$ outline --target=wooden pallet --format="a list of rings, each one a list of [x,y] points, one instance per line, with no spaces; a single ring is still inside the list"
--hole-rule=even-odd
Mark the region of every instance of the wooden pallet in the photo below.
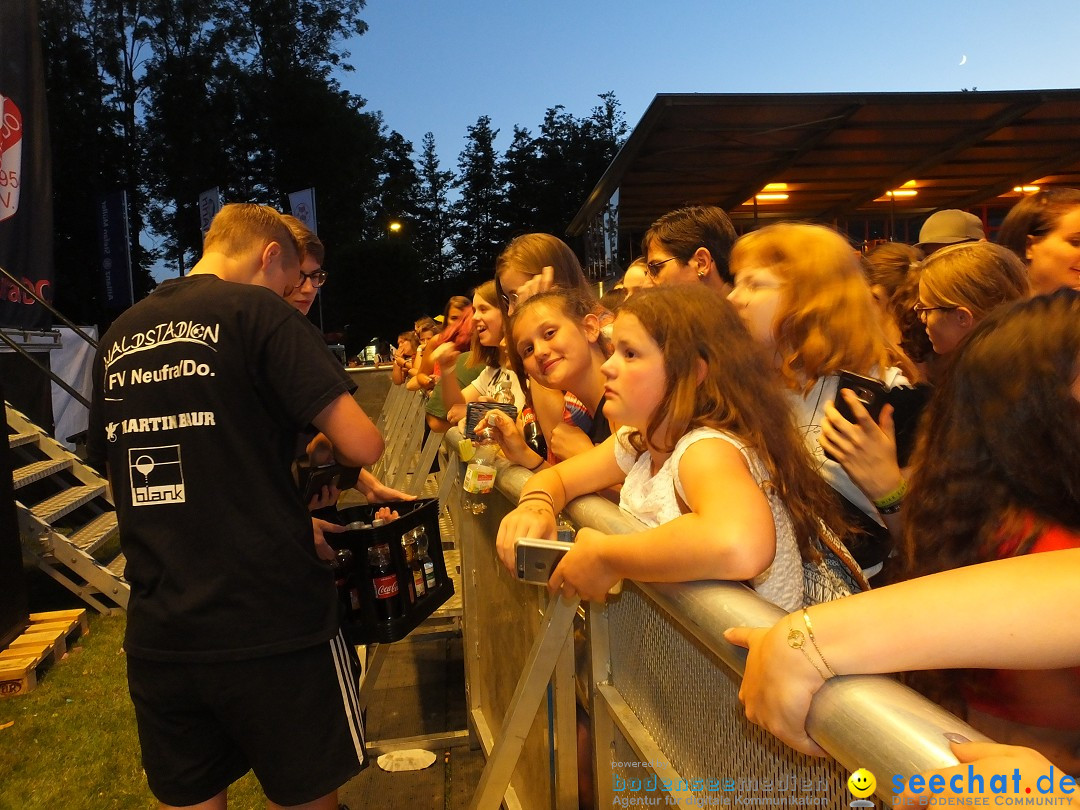
[[[30,626],[5,649],[0,652],[0,698],[12,697],[28,693],[36,687],[38,679],[46,668],[66,655],[69,641],[89,632],[89,625],[85,609],[69,610],[30,614]]]

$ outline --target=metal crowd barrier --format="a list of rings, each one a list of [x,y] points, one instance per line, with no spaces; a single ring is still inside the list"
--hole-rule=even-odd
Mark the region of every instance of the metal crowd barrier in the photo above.
[[[736,697],[746,652],[727,643],[721,635],[730,626],[771,626],[784,612],[739,583],[704,582],[663,585],[627,582],[622,594],[601,605],[586,605],[588,643],[580,649],[578,665],[590,705],[597,808],[639,805],[693,807],[756,805],[841,808],[853,801],[845,785],[851,771],[865,767],[877,776],[878,796],[889,805],[891,777],[957,764],[942,733],[955,731],[974,740],[986,738],[947,711],[885,676],[847,676],[830,680],[815,696],[807,728],[831,757],[822,759],[800,755],[748,721]],[[493,547],[499,521],[511,508],[530,473],[500,460],[495,492],[482,515],[463,511],[460,485],[451,488],[447,499],[461,549],[469,720],[489,760],[471,806],[481,808],[577,808],[574,644],[570,630],[578,606],[556,598],[549,603],[545,589],[517,582],[497,561]],[[567,511],[574,523],[621,535],[641,529],[612,503],[593,495],[573,502]],[[454,453],[459,436],[455,428],[446,435],[452,465],[446,478],[459,477],[461,465]]]
[[[418,496],[423,491],[428,472],[442,442],[443,433],[431,431],[424,439],[426,421],[425,412],[426,394],[419,391],[409,391],[403,386],[391,385],[375,424],[385,439],[385,449],[382,456],[372,469],[373,474],[388,486]]]

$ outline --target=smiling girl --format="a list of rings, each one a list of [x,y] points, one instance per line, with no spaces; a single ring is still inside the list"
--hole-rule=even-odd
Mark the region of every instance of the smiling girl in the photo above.
[[[560,399],[561,417],[553,426],[543,426],[549,453],[546,461],[554,463],[586,451],[611,435],[612,426],[604,410],[604,378],[601,368],[607,357],[606,340],[602,335],[594,301],[575,290],[557,288],[533,296],[519,303],[511,320],[510,335],[510,361],[520,377],[528,376],[532,400],[536,400],[540,394],[555,395]],[[536,453],[522,446],[500,426],[500,432],[507,440],[502,442],[504,451],[509,459],[530,469],[537,469],[542,461]]]
[[[468,402],[491,401],[504,379],[510,382],[515,404],[520,410],[525,398],[516,376],[511,369],[504,342],[503,316],[496,303],[497,297],[494,281],[489,281],[475,289],[472,301],[473,315],[470,366],[484,366],[478,377],[462,389],[452,374],[443,378],[443,397],[448,410],[448,420],[454,424],[465,416],[465,407]],[[460,355],[452,342],[438,346],[433,355],[436,361],[449,367]]]
[[[598,447],[536,474],[523,488],[518,507],[503,520],[498,533],[498,556],[513,571],[517,537],[554,538],[556,514],[573,498],[621,483],[620,507],[649,527],[638,534],[613,536],[585,527],[552,575],[548,589],[599,601],[622,578],[661,582],[713,579],[746,580],[765,598],[791,610],[805,601],[802,559],[818,560],[821,519],[836,527],[838,512],[826,486],[811,467],[775,378],[731,307],[714,291],[692,287],[673,287],[642,291],[628,299],[615,318],[615,352],[602,366],[608,414],[624,427]]]

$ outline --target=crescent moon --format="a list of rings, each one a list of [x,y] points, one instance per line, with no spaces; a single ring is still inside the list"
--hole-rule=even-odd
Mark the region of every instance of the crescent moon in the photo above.
[[[961,61],[959,63],[960,66],[966,65],[967,57],[966,55],[962,55]]]

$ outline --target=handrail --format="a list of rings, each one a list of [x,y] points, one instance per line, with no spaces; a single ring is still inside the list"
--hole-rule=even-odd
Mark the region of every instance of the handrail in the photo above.
[[[834,760],[849,771],[864,767],[877,774],[910,774],[958,764],[943,733],[956,732],[978,741],[987,739],[947,711],[887,676],[843,676],[829,680],[814,697],[807,723],[808,732]],[[723,639],[723,631],[734,626],[771,626],[786,613],[742,584],[710,581],[672,584],[634,583],[627,588],[642,596],[736,675],[743,674],[746,652]],[[573,500],[566,510],[577,526],[590,526],[606,533],[624,534],[640,530],[640,524],[620,511],[616,505],[595,495]],[[499,458],[497,465],[496,487],[513,504],[531,473]],[[605,664],[594,657],[592,664],[597,687],[607,694],[619,684],[605,685]],[[446,436],[446,444],[453,450],[459,437],[453,428]],[[889,785],[879,784],[883,796]],[[598,765],[598,781],[605,778]],[[590,604],[589,611],[604,610]]]
[[[20,288],[25,293],[29,295],[38,303],[45,307],[49,312],[62,321],[96,350],[98,347],[98,342],[82,330],[30,288],[25,285],[17,278],[10,273],[4,268],[0,266],[0,272]]]
[[[90,408],[90,402],[79,392],[57,375],[48,367],[41,363],[0,330],[0,339],[10,348],[36,366],[54,382],[63,388],[75,399],[88,409]]]

